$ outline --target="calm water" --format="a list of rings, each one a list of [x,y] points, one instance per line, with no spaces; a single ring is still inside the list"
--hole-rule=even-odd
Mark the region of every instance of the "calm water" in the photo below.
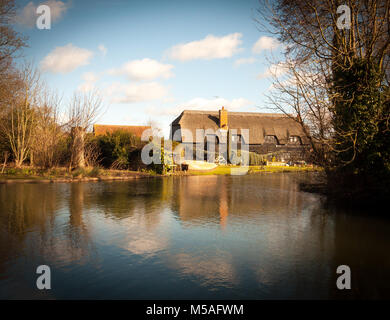
[[[390,298],[390,221],[377,217],[371,211],[366,214],[352,214],[325,207],[320,196],[299,191],[297,184],[301,179],[309,179],[311,175],[281,174],[263,174],[239,177],[227,176],[200,176],[137,180],[128,182],[53,184],[24,184],[0,185],[0,298],[34,298],[77,299],[81,298],[168,299],[194,299],[342,298]],[[352,291],[338,291],[336,287],[336,267],[343,264],[350,265],[352,272]],[[36,267],[43,264],[50,266],[52,275],[52,290],[44,292],[36,289]]]

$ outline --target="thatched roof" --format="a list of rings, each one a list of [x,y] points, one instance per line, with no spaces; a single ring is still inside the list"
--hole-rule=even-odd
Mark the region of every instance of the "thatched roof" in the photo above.
[[[264,143],[264,139],[266,135],[276,136],[280,144],[286,144],[289,136],[297,136],[301,137],[302,142],[306,144],[306,138],[300,126],[295,120],[288,116],[283,114],[271,113],[234,112],[228,112],[228,126],[229,130],[236,129],[239,135],[242,129],[249,129],[249,144],[260,144]],[[171,125],[174,132],[177,129],[187,129],[191,131],[194,138],[196,137],[196,129],[210,129],[217,130],[219,127],[219,115],[218,111],[204,111],[184,110],[179,117],[174,120]],[[182,142],[191,142],[186,140],[185,135]]]
[[[116,125],[108,125],[94,124],[93,127],[93,131],[95,136],[101,135],[105,135],[107,133],[112,133],[116,131],[123,131],[131,133],[140,138],[144,130],[152,128],[149,126],[136,126]]]

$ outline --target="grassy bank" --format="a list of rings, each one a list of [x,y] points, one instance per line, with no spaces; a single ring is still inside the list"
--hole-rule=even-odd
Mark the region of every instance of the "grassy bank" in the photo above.
[[[194,175],[228,175],[236,173],[237,174],[253,174],[267,172],[271,173],[274,172],[313,172],[322,171],[322,168],[316,167],[312,167],[308,166],[302,167],[277,166],[251,166],[247,167],[235,166],[221,165],[212,170],[202,171],[198,171],[192,170],[187,174]]]
[[[0,182],[5,183],[14,181],[27,182],[41,181],[44,182],[61,182],[84,181],[116,180],[124,180],[144,177],[155,176],[154,172],[145,172],[125,170],[113,170],[97,168],[92,168],[78,169],[71,171],[67,168],[64,167],[48,169],[41,169],[32,167],[14,168],[5,168],[4,172],[0,174]]]
[[[61,182],[84,181],[117,180],[127,180],[145,177],[162,176],[150,171],[111,170],[110,169],[92,168],[79,169],[71,171],[67,168],[63,167],[50,169],[41,169],[32,167],[16,168],[10,167],[4,169],[4,172],[0,174],[0,183],[5,183],[14,181],[27,182],[41,181],[46,182]],[[193,170],[184,172],[179,172],[166,175],[219,175],[242,174],[253,174],[265,172],[298,172],[321,171],[321,168],[305,167],[249,166],[249,168],[236,166],[221,165],[212,170],[202,171],[197,171]]]

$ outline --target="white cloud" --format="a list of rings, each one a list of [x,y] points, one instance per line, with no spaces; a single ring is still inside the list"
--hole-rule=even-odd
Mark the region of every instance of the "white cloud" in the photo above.
[[[241,58],[236,60],[234,64],[236,65],[234,66],[239,66],[245,64],[251,64],[257,61],[256,58],[250,57],[248,58]]]
[[[147,82],[149,83],[134,84],[130,84],[114,83],[107,88],[106,87],[105,93],[110,96],[113,103],[131,103],[147,101],[158,100],[164,98],[168,94],[168,90],[163,86],[155,82]]]
[[[109,71],[110,74],[115,75],[125,75],[129,78],[135,80],[152,80],[158,78],[163,78],[167,79],[173,76],[171,69],[173,69],[173,65],[160,63],[161,62],[147,58],[140,60],[135,60],[127,62],[123,66],[118,69],[113,69]]]
[[[183,44],[179,44],[172,47],[168,52],[169,57],[173,59],[183,61],[187,61],[197,59],[204,59],[206,60],[220,58],[227,58],[232,56],[241,50],[240,46],[242,42],[240,39],[243,35],[240,33],[234,33],[221,37],[217,37],[213,35],[209,35],[203,39],[198,41],[194,41]]]
[[[81,66],[89,64],[89,61],[93,54],[94,53],[86,49],[80,48],[74,46],[70,43],[65,46],[61,47],[57,47],[44,58],[41,62],[41,66],[42,70],[55,73],[67,73],[71,72],[77,68]]]
[[[282,87],[286,89],[288,88],[293,90],[297,90],[296,89],[298,85],[304,83],[308,84],[313,87],[322,85],[324,79],[316,73],[309,72],[304,70],[296,70],[296,73],[289,72],[289,76],[285,76],[285,73],[283,79],[278,79],[278,81],[271,84],[268,90],[273,90],[273,89]]]
[[[254,45],[252,49],[252,52],[258,54],[262,52],[264,50],[272,50],[280,46],[280,44],[278,40],[274,38],[266,36],[261,36]]]
[[[30,2],[25,6],[18,11],[14,21],[18,24],[26,26],[31,28],[35,27],[37,19],[39,15],[36,12],[37,7],[40,5],[46,5],[50,7],[51,19],[51,23],[59,21],[70,7],[70,3],[65,3],[61,1],[51,0],[36,4],[34,2]]]
[[[98,49],[102,54],[104,57],[107,53],[107,48],[102,44],[101,43],[98,47]]]
[[[78,87],[78,90],[85,92],[87,92],[93,90],[97,81],[99,80],[99,76],[92,72],[87,72],[82,75],[82,79],[85,81]]]
[[[83,83],[79,86],[78,86],[77,90],[84,92],[92,91],[95,87],[95,83],[89,82],[85,82]]]
[[[183,109],[204,110],[219,110],[223,106],[229,110],[235,110],[251,104],[249,100],[242,98],[240,98],[229,100],[222,98],[209,99],[201,98],[195,98],[191,100],[184,103],[180,105]]]
[[[285,75],[288,71],[288,66],[287,64],[283,62],[278,62],[280,63],[273,64],[263,72],[258,75],[257,78],[260,79],[271,77],[279,77]]]

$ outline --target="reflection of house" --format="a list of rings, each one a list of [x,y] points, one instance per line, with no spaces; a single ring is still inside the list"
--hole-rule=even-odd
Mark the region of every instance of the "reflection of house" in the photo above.
[[[218,111],[199,111],[185,110],[171,123],[171,138],[184,144],[199,143],[207,143],[209,138],[213,138],[216,144],[215,150],[218,151],[218,146],[226,141],[234,142],[238,144],[243,143],[249,144],[249,150],[262,154],[277,151],[286,151],[299,150],[308,143],[307,139],[300,126],[295,120],[288,116],[282,114],[268,113],[230,112],[223,108]],[[246,134],[244,129],[248,129],[248,134]],[[223,141],[224,134],[227,138]]]
[[[108,125],[94,124],[93,127],[93,131],[95,136],[102,135],[104,135],[108,133],[112,133],[118,131],[122,131],[131,133],[140,138],[143,132],[143,131],[152,128],[149,126],[136,126],[116,125]]]
[[[180,219],[184,226],[188,226],[201,225],[205,223],[219,224],[222,229],[236,220],[241,221],[245,220],[248,216],[261,214],[265,216],[269,214],[274,217],[278,214],[292,214],[295,212],[300,212],[304,203],[304,195],[297,192],[297,185],[292,176],[288,175],[264,175],[262,178],[262,184],[259,185],[258,178],[254,175],[238,177],[231,179],[227,179],[223,176],[191,176],[180,179],[173,179],[172,192],[174,204],[173,211],[177,212]]]

